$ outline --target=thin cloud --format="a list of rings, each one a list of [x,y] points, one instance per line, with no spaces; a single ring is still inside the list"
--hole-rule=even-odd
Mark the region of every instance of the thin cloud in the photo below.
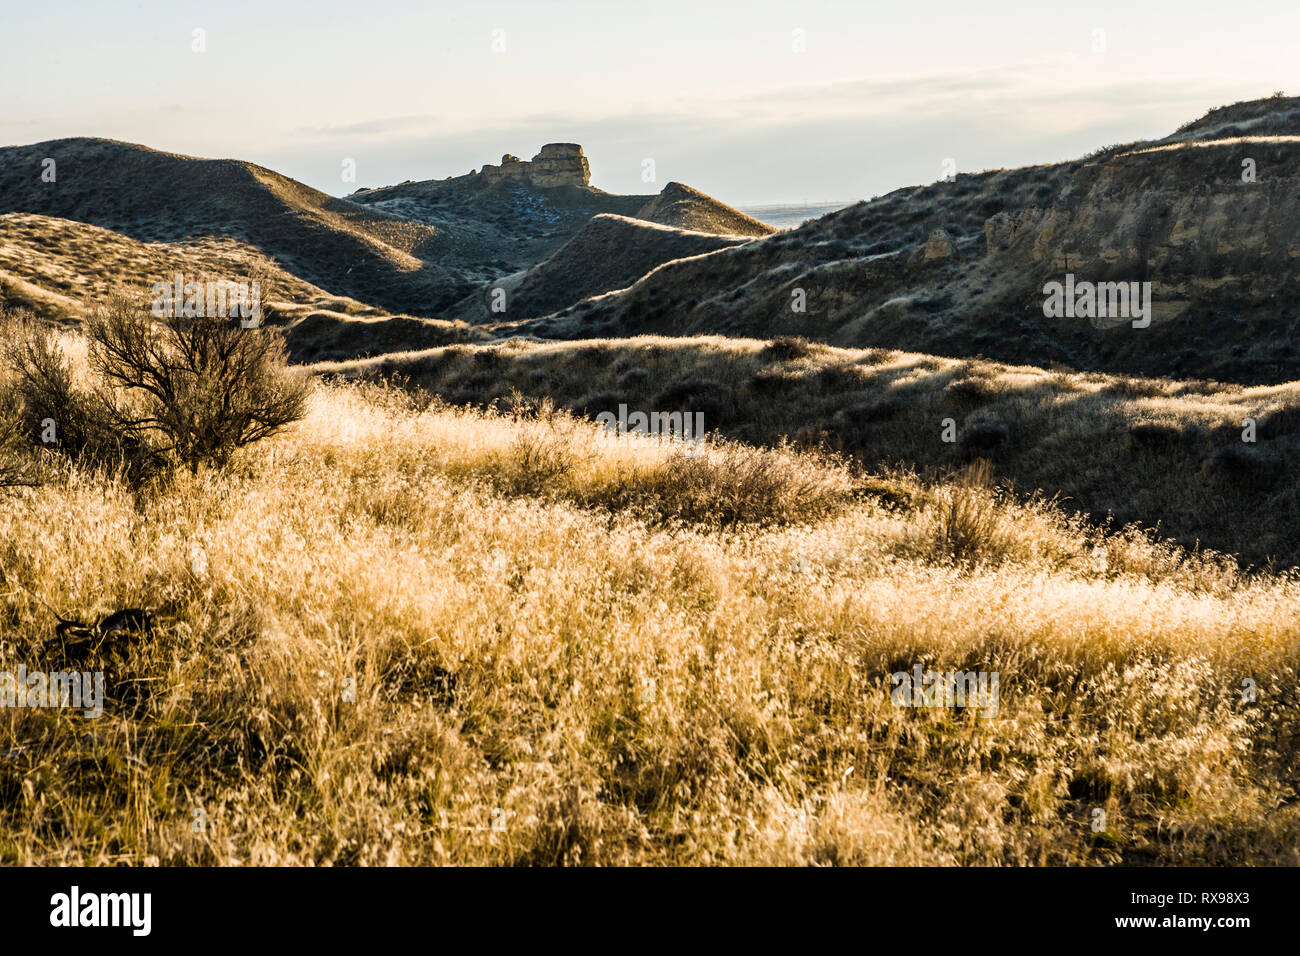
[[[345,124],[300,127],[293,131],[296,136],[325,137],[364,135],[375,135],[413,129],[427,129],[437,125],[440,118],[432,115],[413,115],[371,120]]]

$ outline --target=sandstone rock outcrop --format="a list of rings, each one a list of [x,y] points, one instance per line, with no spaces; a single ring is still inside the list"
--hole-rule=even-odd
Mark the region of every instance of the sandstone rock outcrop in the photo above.
[[[924,253],[925,260],[950,258],[956,255],[957,249],[952,239],[944,229],[938,229],[931,232]]]
[[[535,187],[574,186],[590,186],[590,168],[581,145],[569,143],[553,143],[544,145],[531,161],[526,162],[510,154],[503,155],[500,165],[485,165],[479,174],[489,184],[508,178],[523,181]]]

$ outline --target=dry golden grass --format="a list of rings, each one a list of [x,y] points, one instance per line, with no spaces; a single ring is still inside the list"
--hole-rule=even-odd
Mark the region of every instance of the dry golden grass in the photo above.
[[[54,623],[40,601],[86,617],[145,602],[163,608],[163,627],[113,660],[103,718],[56,710],[0,710],[0,859],[7,863],[1004,864],[1146,862],[1295,864],[1300,583],[1287,577],[1251,577],[1136,535],[1099,537],[1042,502],[1023,504],[973,478],[930,485],[904,473],[858,476],[832,461],[780,449],[710,448],[701,465],[649,440],[611,442],[594,425],[545,412],[529,417],[456,410],[371,386],[321,385],[306,422],[246,452],[235,468],[134,489],[113,477],[62,466],[46,485],[0,497],[0,614],[4,622],[3,669],[41,666],[37,648]],[[888,675],[914,666],[999,672],[998,715],[893,706]],[[1258,702],[1242,703],[1244,678],[1258,682]],[[731,503],[725,516],[707,513],[709,495]],[[1104,832],[1090,828],[1095,809],[1107,812]]]
[[[995,474],[1025,492],[1041,489],[1065,507],[1121,527],[1133,521],[1191,547],[1198,545],[1237,555],[1245,566],[1293,567],[1300,563],[1300,382],[1250,387],[1210,382],[1065,372],[878,349],[842,349],[796,340],[764,341],[713,336],[690,338],[642,337],[554,343],[516,339],[494,345],[462,346],[316,365],[317,371],[358,376],[404,375],[411,383],[459,404],[505,404],[514,393],[595,414],[627,404],[629,409],[664,410],[667,393],[676,385],[706,378],[730,398],[705,416],[705,427],[751,444],[775,444],[785,440],[843,451],[872,469],[900,464],[928,472],[961,467],[978,454],[992,458]],[[1257,442],[1245,448],[1241,439],[1244,418],[1256,421]],[[944,442],[944,420],[952,419],[957,441]],[[1142,423],[1156,426],[1153,441]]]
[[[319,305],[332,301],[321,289],[297,277],[240,240],[228,236],[192,238],[182,243],[143,242],[87,223],[26,213],[0,213],[0,306],[36,306],[41,313],[66,320],[78,318],[86,311],[85,303],[101,301],[124,286],[136,286],[144,293],[157,281],[169,281],[176,272],[184,273],[189,281],[260,279],[267,294]],[[38,308],[48,299],[50,307]]]

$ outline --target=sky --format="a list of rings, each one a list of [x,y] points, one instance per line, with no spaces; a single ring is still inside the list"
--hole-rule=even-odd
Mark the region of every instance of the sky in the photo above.
[[[1282,91],[1300,95],[1300,3],[1295,0],[1096,0],[1084,4],[1062,0],[738,0],[523,0],[519,2],[286,0],[125,0],[78,2],[0,0],[0,145],[18,145],[77,135],[113,138],[189,155],[250,160],[335,195],[397,182],[459,175],[511,153],[528,160],[546,142],[580,142],[589,158],[593,185],[618,193],[650,193],[677,179],[735,205],[856,200],[939,179],[948,159],[959,173],[1069,159],[1113,143],[1161,136],[1216,106]]]

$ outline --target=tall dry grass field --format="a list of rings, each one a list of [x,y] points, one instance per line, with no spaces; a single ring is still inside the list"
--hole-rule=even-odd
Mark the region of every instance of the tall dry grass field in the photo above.
[[[594,425],[545,408],[515,415],[458,410],[373,386],[318,385],[306,421],[244,452],[228,470],[175,475],[138,488],[111,474],[58,463],[43,485],[0,497],[2,669],[37,668],[55,620],[45,605],[87,618],[137,604],[161,609],[159,629],[103,658],[108,698],[102,718],[60,709],[0,709],[0,860],[6,863],[319,864],[1028,864],[1300,862],[1299,760],[1300,581],[1284,576],[1243,576],[1228,562],[1178,551],[1136,533],[1104,535],[1037,501],[1015,500],[976,472],[931,484],[905,474],[859,475],[833,459],[785,450],[712,445],[699,459],[648,439],[609,439]],[[999,674],[997,710],[897,707],[889,675],[916,667]]]

